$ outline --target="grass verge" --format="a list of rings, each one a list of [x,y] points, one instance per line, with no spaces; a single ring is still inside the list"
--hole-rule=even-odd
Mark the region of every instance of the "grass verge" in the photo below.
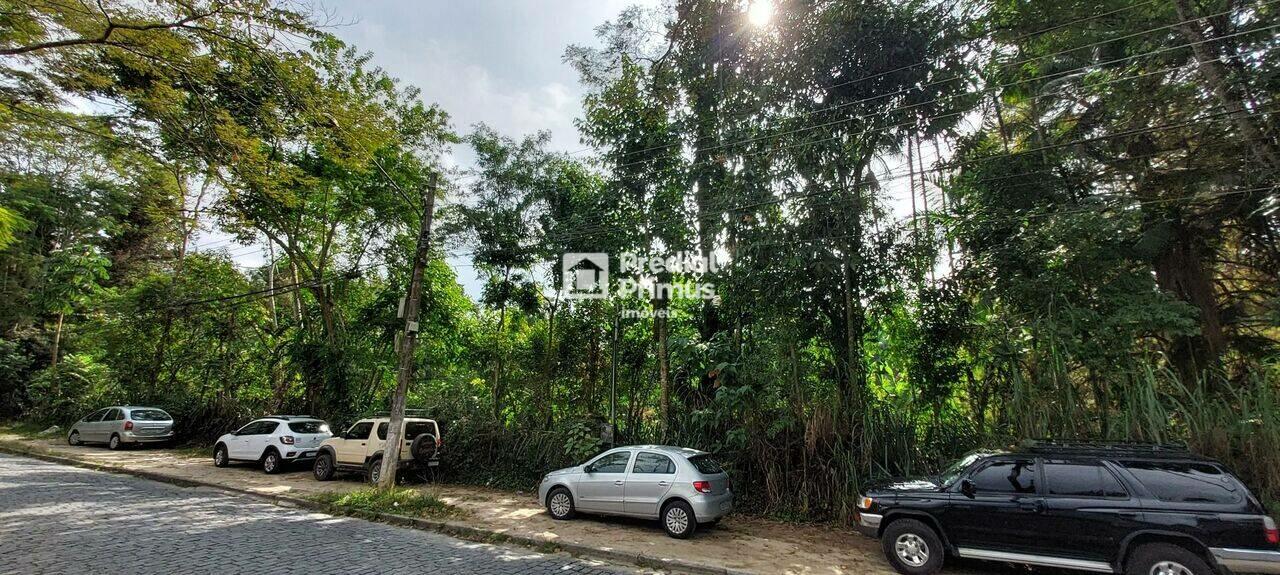
[[[386,491],[371,488],[345,493],[325,493],[309,496],[314,501],[334,507],[380,513],[384,513],[414,517],[438,519],[451,519],[464,517],[469,514],[466,510],[446,503],[434,496],[409,488],[398,488]]]

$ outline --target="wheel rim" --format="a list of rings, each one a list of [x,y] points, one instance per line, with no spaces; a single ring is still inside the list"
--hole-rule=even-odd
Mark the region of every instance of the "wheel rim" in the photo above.
[[[1161,561],[1152,566],[1148,575],[1194,575],[1190,569],[1183,565],[1174,561]]]
[[[317,461],[316,468],[316,474],[319,476],[323,476],[327,474],[328,470],[328,457],[322,457]]]
[[[269,454],[265,462],[265,467],[267,471],[274,471],[277,465],[277,457],[273,454]]]
[[[119,438],[115,436],[113,436],[110,440],[110,444],[109,442],[110,447],[114,448],[118,447],[119,443]]]
[[[919,567],[924,565],[929,559],[929,549],[927,543],[920,536],[913,533],[906,533],[899,536],[895,542],[895,553],[900,560],[909,566],[914,567]]]
[[[214,459],[216,465],[221,465],[225,463],[225,453],[223,449],[219,449],[215,451]]]
[[[78,432],[74,432],[71,434],[71,438],[70,442],[74,445],[78,445],[80,443],[79,434]]]
[[[569,496],[565,493],[559,492],[551,497],[550,505],[552,514],[557,517],[563,517],[569,513],[571,506]]]
[[[381,469],[381,462],[377,462],[372,468],[370,474],[370,481],[376,484],[380,482]]]
[[[684,532],[688,528],[689,520],[688,514],[681,507],[673,507],[668,510],[665,519],[666,527],[673,533],[679,534]]]

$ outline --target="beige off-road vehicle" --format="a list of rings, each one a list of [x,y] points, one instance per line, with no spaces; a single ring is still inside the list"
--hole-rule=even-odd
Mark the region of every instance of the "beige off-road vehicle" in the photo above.
[[[380,415],[359,420],[344,432],[324,441],[320,446],[313,468],[314,479],[325,481],[332,479],[336,472],[362,472],[369,482],[376,484],[379,480],[390,418],[385,415]],[[424,480],[429,479],[432,472],[439,464],[439,453],[443,444],[437,422],[428,418],[405,416],[399,464],[402,470],[408,469]]]

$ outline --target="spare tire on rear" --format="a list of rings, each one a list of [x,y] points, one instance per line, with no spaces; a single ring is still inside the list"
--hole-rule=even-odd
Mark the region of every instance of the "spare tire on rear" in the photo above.
[[[416,462],[425,462],[431,459],[436,453],[437,448],[435,435],[424,433],[417,436],[413,441],[411,445],[410,452]]]

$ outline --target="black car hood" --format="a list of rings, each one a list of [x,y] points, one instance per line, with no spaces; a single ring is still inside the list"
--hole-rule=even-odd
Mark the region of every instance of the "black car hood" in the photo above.
[[[898,493],[923,492],[936,493],[941,489],[941,485],[937,482],[936,478],[924,477],[910,477],[908,478],[899,478],[871,484],[865,488],[865,493],[869,494],[876,493]]]

